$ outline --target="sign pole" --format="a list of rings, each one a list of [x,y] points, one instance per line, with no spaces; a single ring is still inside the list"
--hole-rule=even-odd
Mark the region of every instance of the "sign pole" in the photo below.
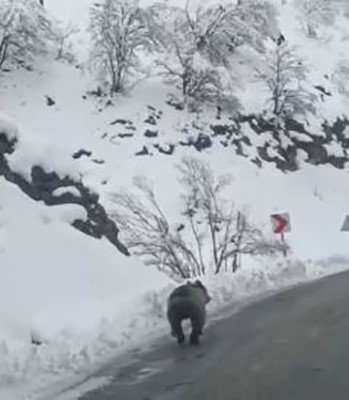
[[[287,257],[287,251],[285,237],[284,233],[282,231],[281,235],[281,239],[283,246],[283,251],[284,257]]]

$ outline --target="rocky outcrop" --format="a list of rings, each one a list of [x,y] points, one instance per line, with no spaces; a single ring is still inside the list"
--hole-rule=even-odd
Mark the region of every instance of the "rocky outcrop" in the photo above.
[[[126,255],[130,255],[127,249],[119,240],[118,237],[119,231],[114,222],[110,218],[104,208],[99,202],[99,198],[97,194],[92,192],[80,182],[75,181],[71,178],[67,176],[62,178],[55,172],[46,172],[41,166],[33,166],[31,170],[31,181],[27,181],[23,176],[16,172],[11,170],[5,156],[13,153],[16,148],[16,139],[9,140],[5,134],[0,133],[0,176],[2,176],[8,181],[16,185],[28,196],[37,201],[42,201],[49,206],[65,204],[76,204],[82,206],[87,212],[87,220],[75,220],[72,225],[80,231],[95,238],[100,238],[105,237],[121,252]],[[77,189],[73,191],[62,191],[62,194],[53,194],[57,189],[68,187]]]

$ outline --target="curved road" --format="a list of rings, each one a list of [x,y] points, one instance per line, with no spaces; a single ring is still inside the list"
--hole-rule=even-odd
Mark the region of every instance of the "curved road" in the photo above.
[[[99,376],[110,377],[109,383],[103,387],[85,394],[78,400],[331,400],[346,400],[349,395],[349,273],[343,273],[308,284],[300,286],[248,306],[233,316],[215,323],[207,329],[201,346],[195,348],[187,346],[180,348],[168,337],[146,353],[133,354],[133,360],[126,366],[111,365],[100,371]]]

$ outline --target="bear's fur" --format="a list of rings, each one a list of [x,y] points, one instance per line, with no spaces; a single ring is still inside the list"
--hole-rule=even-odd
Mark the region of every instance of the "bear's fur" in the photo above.
[[[199,344],[199,336],[202,335],[202,331],[206,320],[206,305],[211,299],[205,286],[198,280],[193,283],[190,282],[175,289],[170,295],[168,301],[167,317],[171,326],[171,332],[172,336],[176,337],[179,344],[182,344],[185,340],[185,338],[182,327],[182,321],[186,319],[190,319],[192,328],[190,339],[191,344]]]

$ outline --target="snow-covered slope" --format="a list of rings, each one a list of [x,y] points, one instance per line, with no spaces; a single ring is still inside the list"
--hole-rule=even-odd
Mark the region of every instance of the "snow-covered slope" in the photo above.
[[[48,207],[29,198],[14,185],[0,177],[0,383],[0,397],[7,400],[13,384],[32,390],[41,386],[45,376],[52,377],[58,373],[80,371],[103,355],[108,356],[110,351],[118,351],[130,342],[139,340],[147,329],[154,328],[154,318],[143,318],[142,314],[151,316],[153,307],[151,293],[165,287],[170,283],[167,278],[154,270],[144,268],[139,260],[122,255],[106,240],[96,240],[77,231],[68,224],[77,218],[85,218],[84,208],[74,205]],[[36,351],[31,341],[45,342]],[[16,396],[21,396],[17,389]]]
[[[0,110],[11,116],[19,126],[20,138],[16,151],[6,156],[11,169],[30,181],[32,166],[37,165],[49,172],[54,171],[62,178],[68,176],[96,192],[107,210],[113,211],[112,194],[124,187],[131,188],[135,175],[144,175],[153,181],[159,201],[174,223],[178,217],[181,191],[176,166],[183,155],[194,155],[208,161],[216,174],[231,173],[234,179],[228,196],[241,208],[246,207],[251,218],[267,235],[271,235],[270,214],[280,211],[290,212],[292,231],[287,236],[292,252],[288,260],[244,258],[242,269],[234,277],[224,276],[206,281],[213,296],[210,312],[244,297],[347,268],[349,238],[339,230],[346,214],[349,194],[347,149],[344,145],[349,137],[349,127],[338,135],[326,135],[321,125],[325,119],[333,121],[348,114],[348,98],[338,88],[337,63],[348,62],[348,25],[342,20],[323,31],[321,40],[305,38],[292,1],[275,1],[280,11],[280,27],[286,38],[309,63],[309,86],[320,85],[333,94],[319,103],[317,116],[308,116],[307,135],[292,129],[284,140],[298,146],[295,158],[298,170],[287,174],[275,168],[275,162],[261,159],[261,167],[250,161],[259,157],[258,147],[268,146],[266,151],[271,158],[282,159],[279,144],[268,130],[258,136],[248,123],[242,123],[240,141],[243,157],[225,137],[213,136],[211,124],[229,124],[227,116],[217,121],[216,112],[210,111],[198,115],[176,110],[165,102],[171,89],[155,78],[143,82],[125,97],[115,97],[107,107],[105,99],[97,99],[86,94],[96,86],[86,67],[65,65],[47,58],[38,60],[33,71],[20,69],[0,75]],[[94,239],[74,229],[70,224],[76,219],[86,219],[86,210],[78,205],[48,206],[30,199],[15,185],[2,178],[0,169],[0,360],[0,398],[22,400],[30,392],[35,400],[45,385],[57,374],[77,371],[138,342],[168,331],[164,315],[166,296],[174,285],[166,277],[142,264],[140,259],[125,257],[105,239]],[[236,91],[246,114],[257,113],[265,106],[266,95],[248,67],[242,66],[238,71]],[[82,29],[78,43],[85,47],[89,0],[64,1],[46,0],[46,5],[57,17],[80,25]],[[309,165],[307,153],[300,144],[317,141],[326,149],[324,155],[342,158],[339,170],[326,162],[320,166]],[[179,143],[196,139],[201,133],[210,138],[212,143],[200,152]],[[14,138],[18,130],[0,115],[0,131]],[[45,341],[44,345],[37,348],[29,343],[32,337]],[[55,190],[56,197],[64,190],[76,196],[76,187]],[[149,154],[136,156],[145,146]],[[22,391],[14,389],[21,382]]]

